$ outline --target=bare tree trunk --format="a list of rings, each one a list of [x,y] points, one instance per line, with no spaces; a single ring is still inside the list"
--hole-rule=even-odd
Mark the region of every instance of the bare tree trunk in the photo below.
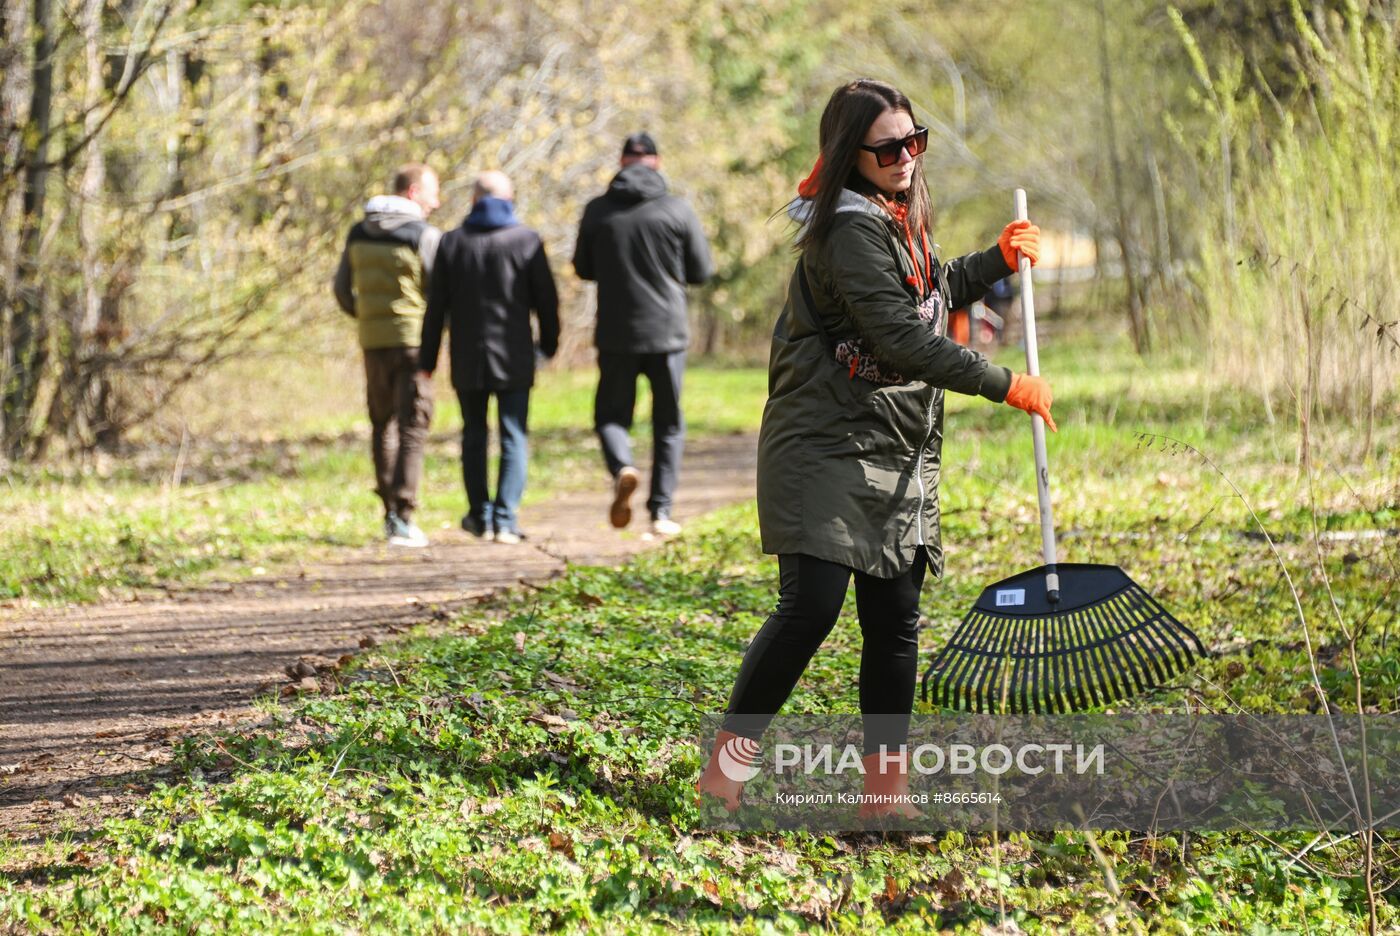
[[[1170,233],[1165,193],[1160,170],[1150,138],[1145,141],[1145,154],[1153,199],[1155,243],[1155,263],[1159,289],[1165,293],[1173,279]]]
[[[104,148],[101,141],[95,141],[85,149],[84,169],[79,188],[79,230],[81,246],[82,295],[79,305],[81,315],[76,325],[69,363],[70,380],[65,381],[72,390],[70,443],[76,446],[86,445],[105,430],[97,415],[101,401],[109,396],[111,376],[108,366],[92,364],[104,316],[106,286],[102,250],[106,222],[100,202],[106,183]],[[103,69],[105,58],[101,43],[101,29],[104,0],[84,0],[82,19],[86,81],[84,103],[87,113],[84,130],[89,134],[97,133],[99,119],[97,105],[104,93]]]
[[[1105,0],[1098,0],[1101,64],[1101,81],[1103,100],[1103,114],[1117,213],[1117,225],[1116,238],[1119,245],[1128,300],[1131,331],[1135,349],[1139,354],[1150,348],[1150,337],[1147,330],[1132,248],[1113,102],[1112,77],[1108,43],[1108,21]]]
[[[4,448],[11,459],[21,458],[31,446],[35,403],[46,358],[48,328],[40,258],[47,178],[48,145],[51,123],[55,18],[52,0],[33,0],[34,55],[27,139],[32,140],[33,152],[26,154],[15,292],[5,336],[6,378],[2,403]]]
[[[272,79],[285,53],[282,48],[272,37],[271,15],[264,13],[258,18],[262,34],[259,40],[258,53],[253,63],[255,99],[251,135],[250,165],[257,169],[269,168],[277,158],[268,151],[279,149],[278,133],[281,122],[281,106],[290,92],[285,78]],[[258,188],[257,195],[249,199],[249,223],[255,226],[262,223],[276,210],[285,181],[279,177]]]
[[[22,142],[21,118],[23,101],[27,94],[25,84],[27,77],[22,58],[26,35],[24,27],[27,12],[23,0],[0,0],[0,134],[0,168],[16,165],[20,159]],[[8,383],[8,351],[9,321],[16,270],[18,219],[20,209],[19,188],[8,185],[0,177],[0,393]],[[0,432],[3,432],[4,416],[0,413]]]

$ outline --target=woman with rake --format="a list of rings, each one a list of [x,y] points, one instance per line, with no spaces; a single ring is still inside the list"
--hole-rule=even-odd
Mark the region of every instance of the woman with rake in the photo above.
[[[916,125],[908,98],[888,84],[863,78],[835,90],[820,123],[820,156],[788,212],[801,226],[796,245],[801,253],[769,351],[770,394],[764,411],[759,443],[758,500],[763,552],[779,556],[779,600],[743,659],[709,763],[695,787],[737,810],[742,786],[721,770],[721,751],[753,757],[761,736],[837,620],[852,575],[863,639],[859,685],[860,708],[866,720],[862,819],[919,815],[907,801],[907,738],[917,667],[918,601],[926,567],[942,575],[938,498],[944,390],[979,395],[1041,415],[1052,429],[1050,386],[1041,378],[1011,372],[946,337],[947,312],[981,298],[995,282],[1015,271],[1019,252],[1037,261],[1040,230],[1028,221],[1011,222],[989,249],[940,264],[931,244],[931,207],[922,167],[929,131]]]

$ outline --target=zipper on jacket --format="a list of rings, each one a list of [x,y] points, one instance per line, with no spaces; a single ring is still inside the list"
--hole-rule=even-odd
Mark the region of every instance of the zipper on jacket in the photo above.
[[[926,494],[922,470],[925,458],[925,453],[933,435],[933,411],[938,390],[934,390],[930,397],[927,413],[927,433],[916,454],[916,477],[920,495],[916,523],[917,534],[916,545],[927,546],[924,528],[924,509]],[[935,288],[939,289],[943,300],[944,313],[946,317],[949,308],[950,292],[947,288],[941,265],[937,260],[937,251],[940,245],[934,244],[933,268],[935,279]]]
[[[927,416],[927,433],[916,454],[916,478],[920,494],[916,520],[917,528],[916,546],[926,546],[923,514],[926,497],[926,491],[922,471],[925,452],[933,433],[933,420],[934,398],[936,391],[930,395]]]

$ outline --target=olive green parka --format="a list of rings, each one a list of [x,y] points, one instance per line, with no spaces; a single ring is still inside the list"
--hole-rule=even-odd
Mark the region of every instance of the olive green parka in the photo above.
[[[920,319],[915,263],[902,245],[903,231],[884,209],[869,199],[850,190],[843,192],[828,236],[803,252],[789,285],[787,300],[775,326],[770,350],[769,395],[763,414],[758,451],[758,504],[763,552],[771,554],[807,554],[885,579],[906,573],[923,546],[935,576],[943,571],[938,499],[945,389],[1004,402],[1012,373],[946,337],[946,311],[931,322]],[[946,310],[960,308],[982,297],[996,281],[1012,273],[995,244],[987,250],[931,266]],[[858,336],[880,362],[908,378],[907,383],[883,386],[852,374],[834,358],[831,343]],[[789,213],[803,223],[810,204],[800,199]],[[798,277],[804,268],[815,308],[809,307]]]

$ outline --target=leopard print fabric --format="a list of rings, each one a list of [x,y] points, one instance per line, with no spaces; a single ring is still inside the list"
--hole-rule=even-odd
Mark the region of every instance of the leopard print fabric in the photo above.
[[[850,380],[859,377],[877,385],[888,386],[909,383],[905,377],[892,368],[879,362],[863,339],[857,337],[841,340],[834,346],[834,355],[837,363],[848,369]],[[946,310],[941,290],[936,287],[918,308],[919,317],[941,336],[946,335],[947,319]]]

